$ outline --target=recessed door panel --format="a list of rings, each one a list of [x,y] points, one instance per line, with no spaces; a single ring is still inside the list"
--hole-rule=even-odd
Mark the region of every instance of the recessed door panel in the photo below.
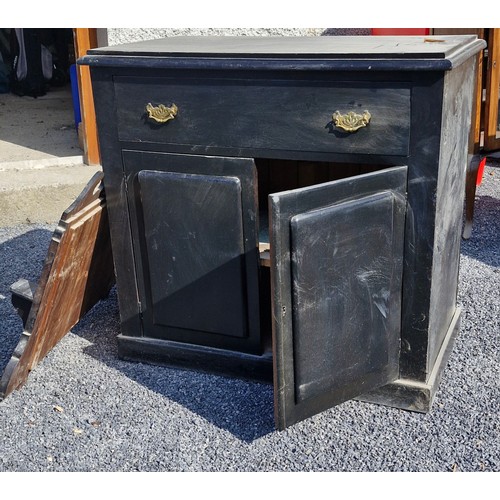
[[[273,287],[275,379],[277,426],[282,428],[398,378],[400,338],[402,263],[405,210],[406,168],[402,167],[270,196],[271,212],[271,263]]]
[[[362,380],[387,369],[390,354],[395,354],[390,345],[394,340],[386,324],[390,297],[393,249],[392,219],[394,196],[389,191],[294,216],[291,220],[291,231],[294,345],[296,400],[301,402],[322,395],[325,391],[338,392],[342,400],[342,392],[356,380]],[[366,230],[360,231],[360,220]]]
[[[138,173],[143,210],[144,231],[150,274],[153,321],[158,325],[240,337],[247,337],[244,267],[244,239],[241,203],[241,184],[238,178],[231,177],[148,171]]]

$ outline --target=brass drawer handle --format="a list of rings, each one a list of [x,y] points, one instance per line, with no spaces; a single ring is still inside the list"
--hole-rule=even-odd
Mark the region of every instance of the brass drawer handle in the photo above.
[[[150,102],[146,106],[146,110],[148,114],[148,118],[158,123],[165,123],[175,118],[177,114],[178,110],[177,106],[174,104],[170,107],[160,104],[157,106],[153,106]]]
[[[336,127],[340,128],[345,131],[350,132],[354,132],[363,127],[366,127],[369,123],[371,118],[371,114],[366,110],[362,114],[358,114],[352,111],[348,112],[349,113],[342,115],[338,110],[331,116],[334,122]]]

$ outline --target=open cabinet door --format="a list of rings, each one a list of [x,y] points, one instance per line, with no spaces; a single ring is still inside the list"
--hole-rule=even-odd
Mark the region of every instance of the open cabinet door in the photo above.
[[[270,195],[271,278],[272,282],[274,381],[276,426],[281,429],[398,378],[400,343],[403,250],[406,201],[407,167],[397,167],[346,179]]]

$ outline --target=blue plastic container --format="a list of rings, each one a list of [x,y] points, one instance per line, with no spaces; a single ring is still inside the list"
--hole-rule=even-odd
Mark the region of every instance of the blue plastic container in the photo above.
[[[79,94],[78,83],[78,79],[76,71],[76,65],[74,64],[70,66],[70,76],[74,113],[75,127],[78,133],[78,126],[81,121],[81,115]]]

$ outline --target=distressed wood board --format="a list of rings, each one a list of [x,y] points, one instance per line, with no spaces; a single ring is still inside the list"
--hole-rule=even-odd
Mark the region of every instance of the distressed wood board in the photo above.
[[[78,322],[98,301],[107,296],[114,282],[114,272],[112,255],[109,237],[109,228],[103,184],[103,173],[97,172],[73,204],[64,212],[52,237],[39,282],[33,297],[33,302],[27,317],[21,337],[0,379],[0,401],[25,383],[31,371],[39,362]]]

